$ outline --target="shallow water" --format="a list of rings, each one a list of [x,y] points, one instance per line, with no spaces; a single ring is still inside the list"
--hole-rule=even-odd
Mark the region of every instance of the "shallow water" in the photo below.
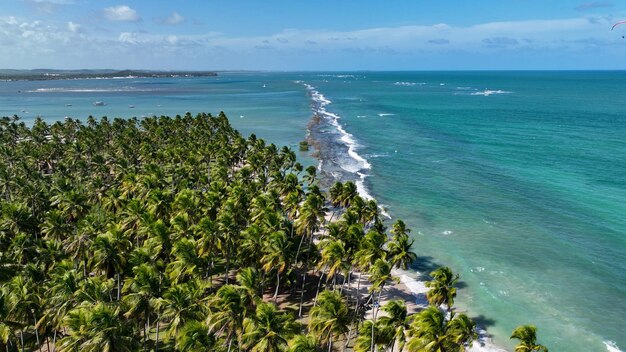
[[[623,350],[626,307],[626,148],[626,72],[483,72],[344,73],[271,73],[223,74],[215,78],[178,79],[90,80],[38,82],[4,82],[0,88],[0,115],[18,114],[30,119],[39,114],[52,121],[68,116],[84,119],[87,115],[115,117],[225,111],[235,127],[246,135],[254,131],[258,136],[280,145],[290,145],[294,150],[307,133],[306,127],[311,115],[311,93],[315,91],[326,99],[324,122],[310,131],[327,148],[322,168],[340,179],[354,179],[395,217],[404,219],[413,229],[417,253],[424,257],[417,269],[423,272],[438,264],[447,264],[462,275],[463,287],[459,292],[458,305],[480,320],[503,346],[512,346],[507,337],[516,325],[532,323],[539,327],[539,340],[553,351],[607,351],[606,341]],[[306,163],[317,164],[317,160],[300,153]],[[92,106],[94,101],[103,101],[105,106]]]

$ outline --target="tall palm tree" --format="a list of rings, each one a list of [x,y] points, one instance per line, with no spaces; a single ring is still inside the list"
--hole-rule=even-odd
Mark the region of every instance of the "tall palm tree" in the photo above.
[[[278,308],[273,304],[269,303],[261,303],[257,306],[255,315],[245,319],[244,324],[244,333],[242,337],[243,346],[251,352],[272,352],[283,351],[286,349],[288,340],[293,334],[299,330],[299,326],[294,321],[293,317],[286,313],[280,312]]]
[[[230,350],[233,342],[240,346],[241,337],[243,333],[243,325],[245,317],[247,317],[250,304],[246,289],[238,286],[226,284],[218,289],[215,295],[209,302],[209,312],[207,320],[210,331],[225,338]]]
[[[135,351],[137,347],[138,343],[136,336],[131,324],[121,318],[119,314],[110,306],[99,302],[96,306],[80,308],[69,313],[67,320],[67,324],[70,330],[69,335],[60,340],[59,347],[59,352],[72,352],[76,350],[91,352],[103,351],[110,352],[116,351],[125,352]]]
[[[406,332],[409,328],[409,322],[406,304],[401,300],[391,300],[384,305],[381,309],[387,314],[380,318],[379,322],[381,329],[386,332],[385,335],[392,335],[389,349],[393,352],[396,342],[398,343],[398,350],[402,351],[406,342]]]
[[[312,308],[310,312],[309,327],[310,333],[314,335],[319,342],[327,346],[329,352],[332,350],[333,340],[346,333],[350,322],[348,306],[344,300],[338,292],[324,291],[319,296],[318,305]]]
[[[457,291],[455,286],[459,279],[459,275],[453,273],[449,267],[441,267],[430,273],[434,280],[426,282],[426,287],[431,288],[427,293],[427,298],[430,304],[435,306],[439,306],[445,303],[449,311],[451,311]]]
[[[127,309],[124,315],[127,318],[131,318],[137,321],[139,325],[143,325],[143,346],[144,352],[147,348],[147,343],[148,331],[150,327],[150,319],[154,314],[158,300],[161,294],[160,289],[160,279],[156,268],[146,263],[134,267],[133,271],[135,275],[126,279],[123,290],[125,294],[123,301]]]
[[[262,267],[266,274],[275,271],[276,275],[276,286],[273,298],[276,303],[276,301],[280,286],[280,276],[288,266],[290,261],[290,257],[291,243],[286,234],[282,231],[278,231],[273,233],[272,233],[266,241],[262,249],[263,255],[260,260],[263,267]]]
[[[477,335],[474,323],[464,314],[457,315],[451,314],[451,320],[446,320],[446,315],[436,307],[430,306],[417,314],[413,322],[409,331],[411,338],[407,345],[408,352],[450,352],[463,351],[472,344]]]
[[[289,352],[321,352],[321,351],[314,337],[310,335],[297,334],[289,342],[289,348],[286,350]]]
[[[412,324],[410,334],[413,337],[408,341],[407,348],[409,352],[450,352],[455,351],[454,347],[447,333],[447,323],[444,314],[436,307],[430,306],[419,313]]]
[[[194,280],[185,283],[172,286],[163,294],[163,299],[158,302],[158,307],[161,311],[161,316],[163,320],[169,322],[169,327],[167,332],[170,337],[175,337],[187,321],[197,320],[198,321],[205,319],[206,307],[205,309],[204,285],[200,282]]]
[[[517,327],[512,333],[510,338],[519,340],[519,342],[515,348],[515,352],[548,352],[548,348],[542,345],[537,343],[536,334],[537,330],[536,326],[532,325],[523,325]]]
[[[371,290],[372,297],[376,293],[378,293],[378,299],[374,302],[373,321],[371,333],[372,334],[371,341],[372,344],[371,349],[375,352],[374,341],[375,328],[378,309],[380,304],[382,293],[387,282],[392,281],[397,281],[398,279],[391,274],[391,264],[382,259],[377,259],[375,263],[371,267],[369,272],[370,276],[369,280],[372,283]]]
[[[402,220],[398,220],[393,226],[391,232],[394,236],[387,246],[388,255],[392,262],[393,266],[407,270],[413,262],[417,261],[417,255],[410,250],[415,240],[410,239],[408,233],[411,231],[406,226]]]
[[[452,339],[456,344],[461,346],[465,350],[472,346],[473,342],[478,338],[478,334],[476,330],[476,325],[467,315],[463,314],[454,315],[448,324],[448,329],[449,333],[452,337]]]
[[[176,341],[175,346],[178,351],[201,352],[207,352],[214,351],[217,343],[215,336],[210,332],[208,327],[201,322],[193,320],[186,322],[176,337]]]

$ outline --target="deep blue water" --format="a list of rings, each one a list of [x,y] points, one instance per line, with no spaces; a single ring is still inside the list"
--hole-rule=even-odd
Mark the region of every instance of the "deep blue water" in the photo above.
[[[281,145],[296,146],[307,134],[306,126],[311,116],[311,98],[327,99],[322,109],[327,113],[314,134],[327,147],[322,168],[340,179],[354,179],[395,217],[404,219],[413,230],[416,252],[431,264],[447,264],[460,274],[465,287],[459,291],[458,306],[481,318],[500,345],[511,347],[508,337],[516,325],[532,323],[539,327],[539,340],[553,351],[605,351],[604,342],[612,341],[622,349],[626,344],[626,213],[626,72],[366,72],[362,73],[272,73],[222,74],[218,78],[54,81],[48,82],[3,82],[0,88],[0,115],[18,114],[30,119],[39,114],[52,121],[68,116],[84,118],[89,115],[115,117],[225,111],[235,127]],[[300,154],[306,163],[317,164],[315,160]],[[102,101],[108,105],[93,107],[93,101]],[[426,270],[426,261],[416,269]]]

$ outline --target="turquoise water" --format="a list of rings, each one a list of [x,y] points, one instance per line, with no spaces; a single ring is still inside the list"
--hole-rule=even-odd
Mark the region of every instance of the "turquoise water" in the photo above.
[[[604,342],[612,341],[623,350],[626,339],[626,209],[626,72],[421,72],[367,73],[324,73],[222,74],[219,78],[144,80],[99,80],[43,82],[4,82],[0,88],[0,115],[18,114],[30,118],[38,114],[53,121],[68,116],[83,118],[90,114],[127,117],[145,114],[174,114],[186,111],[227,112],[234,126],[246,134],[255,131],[257,135],[279,144],[295,145],[306,136],[306,125],[311,115],[311,92],[326,119],[311,131],[324,145],[322,169],[340,179],[355,179],[395,218],[403,218],[413,229],[416,252],[425,258],[415,269],[426,272],[431,265],[446,264],[461,274],[463,285],[458,298],[458,305],[480,319],[501,346],[511,347],[508,337],[516,325],[532,323],[539,327],[539,340],[553,351],[607,351]],[[94,108],[93,101],[104,101],[107,105]],[[306,163],[317,163],[309,157]]]

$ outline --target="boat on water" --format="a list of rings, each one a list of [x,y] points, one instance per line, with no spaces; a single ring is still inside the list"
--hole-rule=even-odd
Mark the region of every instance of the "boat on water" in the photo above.
[[[135,106],[134,105],[130,105],[127,107],[131,108],[135,108]]]
[[[100,101],[97,101],[93,102],[93,105],[96,106],[105,106],[106,104],[104,102]]]

